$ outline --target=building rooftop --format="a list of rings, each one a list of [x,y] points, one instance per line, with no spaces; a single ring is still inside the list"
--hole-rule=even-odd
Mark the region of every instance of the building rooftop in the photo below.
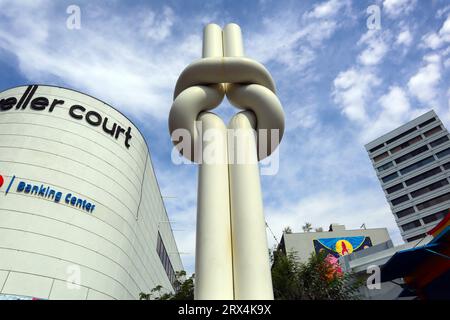
[[[380,144],[392,138],[393,138],[407,130],[414,127],[423,121],[430,118],[430,117],[437,116],[433,109],[429,111],[416,118],[397,128],[381,136],[370,142],[365,145],[366,150],[369,150],[376,147]]]

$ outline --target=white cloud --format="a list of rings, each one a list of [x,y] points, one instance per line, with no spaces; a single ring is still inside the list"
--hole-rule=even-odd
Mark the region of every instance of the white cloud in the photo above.
[[[448,6],[442,8],[438,10],[436,14],[436,18],[440,18],[446,14],[446,13],[450,11],[450,5],[446,5]]]
[[[450,58],[448,59],[446,59],[443,64],[445,68],[449,68],[450,66]]]
[[[450,14],[444,22],[440,30],[439,29],[439,34],[445,42],[450,42]]]
[[[318,120],[317,115],[315,110],[317,106],[313,104],[309,105],[303,106],[286,107],[285,110],[287,111],[286,118],[290,119],[291,125],[286,130],[291,130],[308,129],[313,127],[317,124]]]
[[[433,32],[432,32],[425,34],[422,38],[423,46],[434,50],[437,49],[443,45],[443,41],[442,40],[437,33]]]
[[[335,102],[340,106],[342,111],[351,121],[363,122],[367,121],[366,102],[371,96],[372,88],[378,86],[380,83],[380,79],[374,74],[367,70],[363,69],[352,68],[342,72],[340,72],[334,81],[333,97]]]
[[[106,8],[100,10],[91,4],[81,7],[81,30],[68,30],[63,19],[59,19],[59,25],[53,21],[57,15],[54,3],[47,1],[40,1],[40,11],[34,7],[34,2],[15,2],[7,4],[0,13],[3,17],[0,22],[0,47],[16,57],[23,75],[33,82],[50,82],[54,79],[60,79],[71,87],[86,92],[110,103],[128,114],[140,115],[144,114],[159,119],[165,118],[170,107],[173,87],[179,73],[186,65],[201,55],[201,36],[197,36],[194,42],[192,37],[177,38],[173,37],[168,40],[173,24],[174,15],[171,9],[166,7],[160,12],[149,10],[130,9],[127,15],[116,16]],[[135,22],[136,16],[148,17],[140,24]],[[95,14],[97,19],[89,19],[90,14]]]
[[[371,66],[379,64],[385,56],[389,49],[388,45],[386,43],[386,34],[381,32],[378,30],[368,30],[361,38],[358,42],[358,46],[364,44],[368,46],[363,50],[358,57],[359,62],[364,65]]]
[[[399,45],[410,46],[413,40],[412,34],[411,33],[409,29],[407,28],[399,33],[396,40],[396,44]]]
[[[441,74],[440,57],[437,55],[430,55],[424,57],[425,65],[419,69],[417,73],[410,78],[408,82],[408,87],[410,94],[417,98],[421,102],[425,104],[430,107],[435,103],[435,99],[438,94],[438,84],[441,78]]]
[[[435,50],[441,47],[446,43],[450,43],[450,14],[443,23],[441,27],[438,32],[430,32],[426,34],[422,37],[422,46]]]
[[[344,6],[346,5],[345,1],[334,0],[330,0],[325,2],[315,5],[313,9],[305,14],[307,17],[319,19],[332,17],[338,14],[339,10]]]
[[[406,15],[413,11],[417,3],[417,0],[384,0],[383,5],[383,10],[389,17],[393,18],[398,17],[402,15]]]
[[[346,15],[342,8],[350,6],[348,1],[343,1],[329,0],[316,6],[302,15],[296,11],[288,10],[280,14],[276,14],[263,20],[263,29],[256,32],[249,33],[246,45],[248,55],[263,63],[277,62],[287,67],[288,69],[297,71],[311,65],[316,57],[316,50],[322,47],[324,42],[332,36],[341,25],[339,22],[343,17],[338,14]]]
[[[371,118],[373,118],[366,124],[366,128],[361,135],[361,141],[366,143],[400,126],[412,118],[412,113],[408,97],[405,91],[400,86],[391,86],[388,92],[380,97],[377,102],[380,106],[382,110],[376,110]]]
[[[169,7],[164,7],[164,8],[161,14],[158,14],[153,11],[146,10],[138,15],[143,17],[141,26],[140,27],[142,33],[147,37],[153,40],[157,41],[161,41],[165,39],[171,35],[171,30],[174,23],[175,17],[173,10]]]
[[[383,114],[390,118],[397,119],[400,117],[402,117],[410,111],[410,105],[407,97],[405,92],[399,86],[394,86],[390,88],[388,93],[379,98],[379,102],[383,109]]]

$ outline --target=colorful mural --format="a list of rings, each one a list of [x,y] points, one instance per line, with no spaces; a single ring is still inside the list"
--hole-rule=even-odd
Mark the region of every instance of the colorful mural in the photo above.
[[[352,252],[359,251],[372,246],[372,243],[370,237],[360,236],[353,237],[327,238],[313,240],[314,247],[316,252],[317,253],[325,251],[327,256],[330,254],[337,258],[344,255],[351,254]]]

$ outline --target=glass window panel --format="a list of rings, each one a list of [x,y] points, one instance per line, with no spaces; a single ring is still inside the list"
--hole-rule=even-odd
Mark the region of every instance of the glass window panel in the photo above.
[[[427,216],[423,218],[423,220],[426,224],[437,221],[442,219],[449,213],[449,209],[446,209]]]
[[[396,214],[398,218],[402,218],[409,215],[413,213],[415,213],[415,211],[414,207],[410,207],[406,209],[404,209],[395,213]]]
[[[403,195],[403,196],[396,198],[392,200],[391,201],[392,205],[396,206],[397,205],[405,202],[409,200],[409,197],[407,195]]]
[[[418,235],[407,239],[407,242],[411,242],[416,240],[421,239],[425,237],[425,234],[420,234]]]
[[[372,153],[384,147],[384,143],[382,144],[381,144],[369,150],[370,153]]]
[[[378,171],[381,172],[386,170],[394,166],[395,165],[391,162],[389,162],[377,168]]]
[[[447,180],[448,179],[442,179],[442,180],[435,182],[425,187],[419,189],[410,193],[413,198],[416,198],[417,197],[438,189],[444,186],[449,184]]]
[[[378,162],[387,157],[388,157],[388,152],[385,152],[375,157],[374,158],[374,162]]]
[[[385,183],[390,181],[394,179],[398,176],[398,173],[396,172],[394,173],[389,175],[382,178],[382,181]]]
[[[420,124],[419,123],[419,128],[422,128],[427,125],[435,121],[437,119],[433,117],[433,118],[430,119]]]
[[[395,160],[396,163],[399,164],[416,156],[428,150],[428,146],[425,145],[410,152],[396,159]]]
[[[417,130],[415,126],[414,128],[412,128],[397,136],[387,141],[386,144],[389,144],[396,141],[400,139]]]
[[[441,126],[436,126],[438,127],[435,127],[425,132],[424,133],[425,136],[428,137],[436,133],[441,131],[442,130]]]
[[[421,224],[419,220],[416,220],[401,226],[403,230],[403,231],[407,231],[421,226]]]
[[[390,194],[399,190],[403,189],[403,185],[404,184],[401,183],[397,184],[391,187],[386,189],[387,193]]]
[[[436,156],[440,159],[450,154],[450,148],[446,148],[448,149],[444,149],[444,150],[437,153],[436,152]]]
[[[435,147],[442,144],[443,143],[449,140],[448,136],[444,136],[442,137],[437,139],[431,142],[430,141],[430,146],[433,147]]]
[[[401,174],[403,175],[413,171],[430,163],[434,161],[434,157],[430,156],[430,157],[424,159],[406,167],[404,169],[400,170]]]
[[[430,170],[416,176],[405,181],[406,186],[410,186],[421,181],[433,176],[443,171],[441,169],[440,167],[437,167]]]
[[[450,193],[446,193],[446,194],[436,197],[427,201],[421,203],[417,205],[418,210],[422,210],[433,206],[439,204],[448,200],[450,200]]]

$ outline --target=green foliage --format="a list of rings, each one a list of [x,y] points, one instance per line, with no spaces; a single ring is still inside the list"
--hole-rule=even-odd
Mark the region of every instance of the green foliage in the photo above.
[[[354,274],[346,273],[342,274],[336,273],[334,268],[325,258],[325,254],[312,254],[306,262],[302,263],[298,261],[295,253],[291,252],[286,255],[280,250],[276,250],[271,252],[272,266],[272,279],[275,299],[280,300],[350,300],[359,299],[358,288],[362,285],[363,279],[357,279]],[[194,300],[194,275],[186,279],[186,271],[181,271],[176,273],[176,280],[174,286],[179,289],[174,293],[163,292],[163,287],[159,285],[152,289],[150,293],[139,293],[140,300]]]
[[[289,227],[285,227],[283,231],[283,233],[290,234],[292,234],[292,229],[288,226]]]
[[[174,283],[174,287],[179,289],[174,293],[172,292],[168,293],[166,292],[162,293],[163,286],[159,285],[152,289],[150,293],[145,293],[141,292],[139,295],[140,300],[194,300],[194,273],[190,278],[186,279],[186,271],[177,271],[176,274],[176,279]]]
[[[348,273],[338,274],[331,264],[325,260],[325,254],[312,254],[306,263],[302,263],[297,261],[295,253],[289,253],[286,255],[280,251],[274,251],[273,258],[272,276],[275,299],[282,300],[350,300],[359,299],[358,290],[362,283],[355,275]]]
[[[293,300],[298,299],[301,295],[301,291],[299,286],[298,275],[298,263],[296,263],[295,256],[293,253],[289,253],[287,256],[279,251],[275,251],[273,254],[272,278],[274,294],[275,298],[279,300]]]
[[[306,222],[304,226],[302,226],[302,230],[305,232],[309,232],[312,230],[312,226],[311,223],[307,222]]]

